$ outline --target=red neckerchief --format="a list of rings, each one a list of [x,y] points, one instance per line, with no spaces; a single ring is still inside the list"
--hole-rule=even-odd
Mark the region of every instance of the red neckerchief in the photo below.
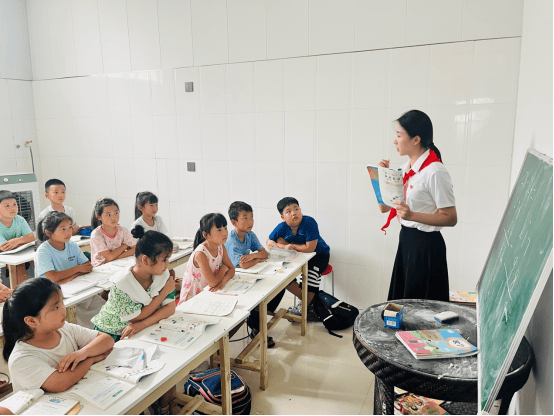
[[[441,161],[433,150],[429,150],[429,154],[419,169],[419,172],[432,163],[437,162],[443,163]],[[386,234],[386,228],[389,226],[392,219],[397,216],[397,211],[395,208],[391,208],[386,224],[380,229]],[[410,177],[415,175],[416,172],[411,169],[403,176],[404,193],[406,196],[406,185]]]

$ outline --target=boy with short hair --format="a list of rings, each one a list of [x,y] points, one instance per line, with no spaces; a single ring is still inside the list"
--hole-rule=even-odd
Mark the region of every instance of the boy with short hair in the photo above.
[[[316,251],[316,255],[309,260],[308,265],[308,306],[310,306],[316,293],[319,291],[321,276],[329,264],[330,248],[321,237],[319,233],[318,225],[315,219],[309,216],[303,216],[301,209],[297,200],[291,197],[285,197],[278,202],[277,207],[283,221],[272,232],[269,237],[268,246],[274,246],[285,249],[308,253]],[[286,287],[287,289],[296,296],[301,299],[302,295],[301,285],[294,281]],[[288,309],[290,314],[301,315],[301,302],[296,307]]]
[[[16,248],[22,245],[35,241],[35,237],[27,222],[22,216],[18,215],[18,206],[16,197],[12,192],[5,190],[0,190],[0,251],[8,251]],[[16,280],[19,285],[26,278],[25,264],[21,264],[16,267]],[[1,293],[5,286],[1,285],[0,291]],[[0,294],[0,301],[4,297]]]
[[[74,211],[71,207],[62,205],[66,198],[66,187],[63,181],[56,179],[50,179],[45,184],[45,197],[50,201],[50,205],[41,212],[38,219],[39,221],[43,219],[49,211],[58,211],[66,213],[72,219],[72,234],[75,235],[79,231],[79,227],[76,222],[76,216]]]
[[[225,245],[231,261],[235,267],[239,267],[245,269],[249,268],[268,258],[268,254],[261,244],[253,231],[252,232],[254,222],[253,215],[253,208],[248,204],[241,201],[235,201],[230,206],[228,212],[232,225],[235,227],[229,234],[227,241]]]
[[[247,203],[240,201],[235,201],[230,206],[228,212],[232,225],[235,227],[229,234],[225,247],[234,266],[246,269],[251,267],[268,258],[268,254],[259,241],[252,229],[254,223],[252,207]],[[253,339],[259,331],[259,311],[253,310],[248,318],[247,323],[252,331],[250,335]],[[267,305],[267,311],[274,312],[281,301],[284,294],[284,289],[272,299]],[[268,348],[273,348],[275,344],[274,340],[268,336]]]

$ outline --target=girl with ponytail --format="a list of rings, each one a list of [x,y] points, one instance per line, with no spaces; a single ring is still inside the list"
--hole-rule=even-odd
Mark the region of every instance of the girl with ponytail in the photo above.
[[[8,363],[14,391],[37,389],[41,388],[48,392],[62,392],[68,389],[82,378],[93,364],[102,360],[107,356],[113,347],[114,342],[111,337],[83,327],[65,322],[66,312],[60,287],[55,283],[45,278],[34,278],[26,281],[16,288],[4,305],[2,325],[4,333],[5,342],[3,350],[3,357]]]
[[[129,231],[125,228],[119,225],[119,206],[112,198],[104,198],[97,201],[94,206],[91,221],[93,231],[91,234],[91,261],[93,267],[121,258],[129,257],[135,254],[135,241]]]
[[[223,288],[228,281],[234,276],[235,270],[224,245],[228,238],[227,222],[224,216],[218,213],[210,213],[202,217],[200,221],[200,227],[196,234],[193,246],[194,250],[188,262],[183,279],[180,298],[180,303],[184,302],[202,291],[206,286],[210,286],[210,291],[215,291]]]
[[[132,336],[149,326],[153,325],[175,313],[175,283],[168,270],[169,261],[173,248],[173,243],[166,235],[156,231],[145,231],[141,225],[137,225],[132,231],[134,237],[138,239],[135,250],[136,264],[129,269],[116,275],[113,279],[107,302],[92,320],[95,325],[94,329],[107,333],[115,340]]]
[[[412,110],[405,113],[396,120],[396,137],[393,143],[401,156],[408,156],[409,160],[402,166],[405,202],[396,202],[393,208],[383,205],[379,205],[381,212],[390,212],[387,222],[382,230],[388,227],[393,218],[398,217],[401,224],[400,238],[389,290],[388,299],[424,299],[449,301],[448,269],[446,259],[446,247],[440,231],[443,227],[456,226],[457,216],[452,182],[449,173],[442,163],[440,150],[434,145],[432,121],[423,111]],[[389,160],[381,160],[380,165],[389,169]]]

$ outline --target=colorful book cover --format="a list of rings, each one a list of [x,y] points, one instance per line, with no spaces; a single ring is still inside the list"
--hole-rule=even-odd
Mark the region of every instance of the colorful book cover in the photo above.
[[[397,338],[405,345],[416,358],[421,359],[444,358],[465,355],[470,355],[476,353],[478,349],[462,337],[457,330],[449,328],[441,328],[443,329],[431,330],[405,331],[400,331],[396,333]]]
[[[428,398],[410,393],[403,395],[396,398],[394,404],[395,409],[394,412],[395,415],[438,415],[449,414],[433,400]]]
[[[450,297],[449,297],[451,302],[475,303],[476,301],[477,293],[475,292],[450,292]]]

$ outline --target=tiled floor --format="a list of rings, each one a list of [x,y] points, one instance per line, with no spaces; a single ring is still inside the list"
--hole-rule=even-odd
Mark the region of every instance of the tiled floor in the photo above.
[[[308,330],[305,337],[300,337],[300,323],[291,323],[282,319],[269,334],[276,340],[277,346],[269,351],[269,388],[265,391],[259,390],[259,373],[238,369],[233,369],[241,375],[252,391],[253,399],[251,414],[373,414],[373,392],[374,376],[361,362],[352,343],[352,329],[338,331],[344,338],[338,338],[330,335],[320,322],[308,323]],[[231,343],[231,356],[235,356],[246,346],[247,340]],[[280,307],[292,306],[292,298],[285,297]],[[247,335],[244,326],[232,339],[238,339]],[[257,358],[260,354],[254,354],[253,359]]]

